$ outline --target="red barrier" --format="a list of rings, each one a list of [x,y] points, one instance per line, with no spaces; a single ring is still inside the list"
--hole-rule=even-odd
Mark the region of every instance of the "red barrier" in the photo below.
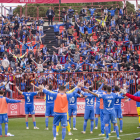
[[[8,104],[8,116],[21,116],[25,115],[24,103],[21,103],[17,104]],[[124,98],[122,101],[122,114],[125,115],[137,115],[136,104],[136,102],[135,101],[131,101],[126,103],[124,103]],[[36,115],[45,115],[45,100],[41,99],[35,99],[34,103],[35,111]],[[85,99],[83,98],[78,98],[77,101],[77,115],[84,115],[85,107]],[[95,105],[96,107],[96,104]]]

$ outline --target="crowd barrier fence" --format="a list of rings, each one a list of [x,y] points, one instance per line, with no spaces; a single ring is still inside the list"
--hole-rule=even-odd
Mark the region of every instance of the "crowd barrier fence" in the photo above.
[[[33,18],[36,18],[37,20],[41,17],[43,17],[45,21],[47,20],[46,15],[47,10],[46,9],[46,13],[45,11],[43,15],[42,13],[42,9],[45,8],[49,9],[49,7],[53,8],[51,9],[55,11],[55,14],[54,21],[57,21],[62,22],[62,19],[60,15],[60,11],[64,8],[66,8],[66,10],[70,7],[68,6],[61,6],[61,4],[57,5],[59,6],[29,6],[27,5],[23,6],[19,6],[20,10],[19,10],[20,12],[18,13],[21,18],[24,13],[25,17],[31,16],[29,17]],[[107,7],[108,7],[109,9],[110,5],[93,5],[93,3],[92,3],[89,5],[83,7],[89,8],[93,6],[93,7],[97,8],[97,11],[102,14],[104,12],[101,10],[100,9]],[[5,6],[4,10],[4,16],[6,16],[6,10],[5,8],[9,8],[8,9],[11,7],[14,8],[18,6]],[[73,6],[72,7],[75,11],[77,7],[79,8],[81,7],[82,10],[83,6]],[[116,7],[120,5],[117,4],[114,4],[110,6],[116,6]],[[81,11],[77,11],[78,13]],[[119,16],[119,12],[118,10],[118,14]],[[15,11],[14,14],[15,15],[16,15]],[[36,9],[31,9],[34,8]]]

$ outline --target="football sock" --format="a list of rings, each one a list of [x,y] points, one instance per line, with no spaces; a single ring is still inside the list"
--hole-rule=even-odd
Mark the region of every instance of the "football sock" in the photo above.
[[[91,124],[90,131],[93,131],[94,123],[94,121],[91,121]]]
[[[75,128],[76,124],[76,117],[73,117],[73,128]]]
[[[8,129],[8,124],[5,124],[5,135],[7,135]]]
[[[48,127],[48,120],[49,122],[48,118],[45,119],[46,127]]]
[[[123,120],[120,120],[120,130],[122,130],[123,126]]]
[[[64,140],[66,135],[66,128],[62,128],[62,140]]]
[[[0,124],[0,137],[2,134],[2,124]]]
[[[95,118],[95,126],[98,127],[98,118]]]
[[[26,127],[28,127],[28,122],[26,122]]]
[[[34,127],[36,127],[36,122],[33,122]]]
[[[57,126],[53,125],[53,135],[55,139],[56,137],[56,127]]]
[[[110,127],[106,126],[105,126],[106,138],[109,138],[108,133],[109,130],[107,129]]]
[[[83,131],[86,131],[87,124],[87,120],[84,120]]]

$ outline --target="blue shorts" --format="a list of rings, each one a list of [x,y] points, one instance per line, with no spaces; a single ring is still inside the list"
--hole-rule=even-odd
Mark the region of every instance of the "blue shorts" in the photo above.
[[[100,104],[96,104],[96,110],[95,114],[98,115],[100,115]]]
[[[94,120],[94,110],[86,110],[85,108],[84,119],[86,120],[91,119],[89,120]]]
[[[61,122],[61,126],[64,127],[68,126],[67,125],[67,113],[54,113],[53,125],[59,126],[59,122]]]
[[[69,116],[72,116],[72,114],[75,115],[77,115],[77,109],[73,109],[69,108],[68,110]]]
[[[118,122],[117,121],[117,120],[115,112],[113,110],[112,114],[104,114],[104,122],[105,124],[109,124],[110,121],[110,119],[113,124]]]
[[[0,114],[0,124],[4,123],[8,123],[8,115],[6,114]]]
[[[116,117],[117,118],[123,118],[122,111],[122,109],[118,108],[120,109],[115,109]]]
[[[45,116],[51,116],[49,115],[54,116],[54,110],[53,112],[54,108],[54,104],[53,106],[46,106]]]
[[[32,116],[33,115],[35,114],[34,105],[25,105],[25,114],[29,114],[29,112]]]

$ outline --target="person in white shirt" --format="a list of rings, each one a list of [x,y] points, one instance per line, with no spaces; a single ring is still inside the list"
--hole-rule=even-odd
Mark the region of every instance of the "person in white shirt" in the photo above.
[[[8,91],[10,94],[10,98],[14,97],[12,95],[13,91],[10,89],[10,85],[15,85],[15,84],[9,81],[8,80],[6,76],[3,83],[5,86],[6,84],[5,89],[6,89],[5,91],[5,95],[6,97]]]

